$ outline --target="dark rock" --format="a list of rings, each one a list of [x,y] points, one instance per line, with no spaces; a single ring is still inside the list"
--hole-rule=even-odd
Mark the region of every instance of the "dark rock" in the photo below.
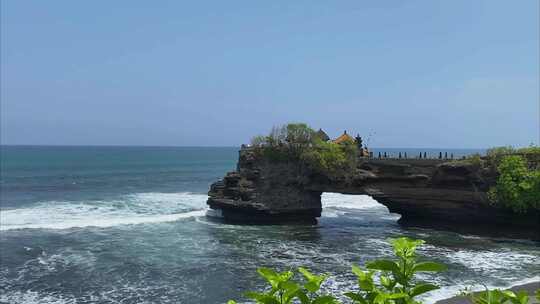
[[[321,192],[334,192],[352,194],[366,194],[371,196],[390,210],[401,215],[400,224],[445,228],[452,227],[497,227],[498,231],[509,230],[515,231],[524,230],[526,237],[540,239],[540,213],[532,210],[526,214],[516,214],[508,210],[498,208],[490,204],[486,193],[496,180],[496,174],[493,170],[464,162],[448,162],[438,159],[360,159],[356,170],[340,176],[321,176],[303,168],[298,162],[288,161],[272,161],[250,149],[241,149],[237,171],[228,173],[223,180],[211,185],[207,202],[210,208],[218,211],[225,220],[233,222],[252,223],[278,223],[282,222],[313,223],[321,214]]]

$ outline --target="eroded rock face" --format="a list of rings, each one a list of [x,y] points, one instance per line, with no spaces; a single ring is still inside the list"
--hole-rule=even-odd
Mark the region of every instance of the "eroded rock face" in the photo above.
[[[314,222],[316,217],[320,217],[322,210],[320,196],[322,192],[305,188],[306,182],[299,166],[293,163],[272,162],[256,156],[251,150],[241,150],[237,170],[229,173],[221,180],[213,184],[209,192],[208,206],[213,209],[220,210],[224,218],[230,221],[257,223],[282,222],[286,221],[295,222]]]
[[[540,234],[540,214],[533,212],[522,215],[490,206],[487,196],[488,189],[495,183],[496,173],[490,170],[463,163],[426,159],[391,160],[387,159],[360,159],[356,170],[345,176],[333,177],[317,175],[308,171],[295,162],[271,161],[248,149],[242,149],[240,153],[237,170],[229,173],[221,180],[211,185],[208,202],[209,207],[220,212],[224,219],[235,222],[254,223],[287,222],[314,222],[321,213],[321,192],[330,192],[369,195],[388,208],[391,212],[401,214],[400,223],[427,226],[454,227],[479,226],[493,227],[497,225],[503,229],[524,229],[532,232],[533,236]]]

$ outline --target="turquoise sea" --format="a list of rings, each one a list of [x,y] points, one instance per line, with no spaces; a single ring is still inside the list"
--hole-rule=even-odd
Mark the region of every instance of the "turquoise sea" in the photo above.
[[[425,239],[428,244],[419,252],[424,256],[448,265],[451,270],[432,278],[444,287],[427,295],[426,301],[430,303],[454,294],[464,287],[485,285],[502,287],[540,279],[540,244],[536,242],[495,238],[426,229],[404,229],[397,224],[398,217],[369,197],[323,193],[323,215],[316,226],[253,226],[231,225],[215,222],[205,218],[207,191],[210,184],[235,168],[239,148],[153,147],[77,147],[1,146],[0,151],[0,303],[225,303],[228,298],[240,299],[242,291],[263,286],[255,271],[258,266],[265,266],[286,269],[303,265],[317,272],[327,272],[331,276],[323,288],[330,292],[354,288],[355,281],[349,270],[351,263],[362,264],[369,260],[390,255],[390,248],[386,241],[389,237],[406,236]],[[452,153],[456,157],[483,151],[476,150],[422,149],[375,149],[375,155],[380,151],[395,155],[402,151],[413,157],[424,151],[436,158],[440,152]]]

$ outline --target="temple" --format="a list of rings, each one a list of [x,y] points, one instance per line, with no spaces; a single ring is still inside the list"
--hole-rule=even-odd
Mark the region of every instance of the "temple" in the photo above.
[[[348,134],[346,130],[344,130],[343,134],[336,138],[337,139],[332,140],[333,143],[339,144],[343,144],[347,142],[353,143],[357,145],[360,157],[366,157],[370,156],[370,153],[367,147],[363,146],[363,141],[359,134],[354,138]],[[324,141],[329,141],[330,139],[328,135],[321,129],[315,133]]]
[[[345,130],[342,135],[341,135],[337,138],[332,141],[337,144],[341,144],[347,142],[355,142],[355,139],[349,135],[348,135],[346,130]]]
[[[330,137],[326,134],[328,133],[324,132],[321,128],[315,133],[317,137],[321,139],[322,141],[326,141],[325,142],[330,140]]]

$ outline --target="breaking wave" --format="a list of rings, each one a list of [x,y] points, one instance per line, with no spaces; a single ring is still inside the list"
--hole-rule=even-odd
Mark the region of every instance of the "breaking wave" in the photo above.
[[[129,225],[151,223],[170,222],[185,218],[203,216],[205,212],[207,195],[184,192],[182,193],[141,193],[122,196],[117,199],[79,202],[57,201],[40,202],[30,207],[7,210],[2,210],[0,230],[29,229],[63,229],[89,227],[109,227],[121,225]]]
[[[323,193],[321,196],[321,201],[323,209],[322,213],[322,217],[331,218],[336,218],[344,215],[352,211],[360,211],[365,215],[372,215],[373,219],[396,221],[400,216],[396,214],[389,213],[388,209],[370,196],[366,195],[354,195],[335,193]]]

